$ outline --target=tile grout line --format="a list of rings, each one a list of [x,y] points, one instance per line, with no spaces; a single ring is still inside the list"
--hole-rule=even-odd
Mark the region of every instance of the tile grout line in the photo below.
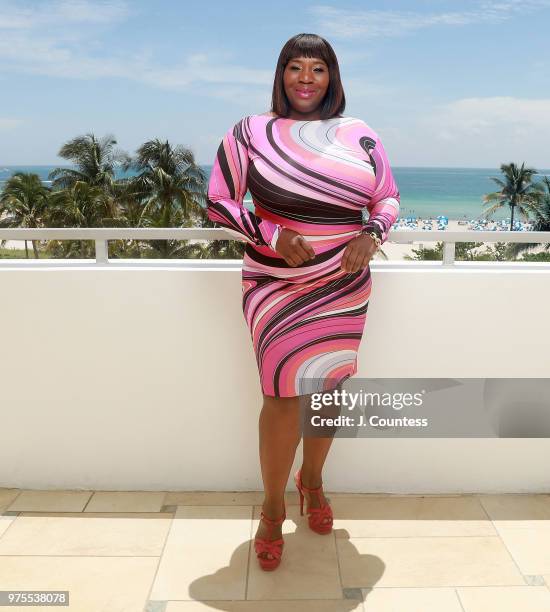
[[[24,509],[15,511],[20,514],[24,512],[49,513],[84,513],[84,511],[93,496],[95,491],[87,491],[90,493],[89,497],[81,510],[72,510],[68,511],[64,510],[26,510]],[[3,510],[3,512],[8,511],[11,506],[15,503],[20,495],[26,492],[38,492],[47,491],[58,492],[57,490],[24,489],[26,490],[21,490],[11,502],[9,506]],[[58,490],[61,492],[66,490]],[[81,493],[84,491],[76,491]]]
[[[482,499],[478,497],[480,503],[487,517],[491,522],[495,530],[500,541],[501,541],[504,548],[513,562],[522,578],[525,584],[528,585],[528,583],[523,572],[521,570],[511,552],[508,548],[504,540],[501,536],[499,531],[493,520],[491,518],[488,512],[483,503]]]
[[[345,600],[343,583],[342,578],[340,563],[340,558],[338,549],[337,540],[334,527],[332,531],[332,536],[334,543],[334,547],[335,551],[338,576],[340,587],[341,592]],[[360,588],[361,596],[361,611],[365,612],[365,608],[364,604],[365,600],[365,594],[363,588]]]
[[[456,588],[455,586],[453,590],[454,590],[456,597],[463,612],[466,612],[459,594],[457,586]]]
[[[170,527],[166,535],[158,560],[157,566],[152,579],[150,587],[148,591],[143,610],[143,612],[148,612],[150,597],[153,587],[157,578],[158,573],[159,569],[165,550],[170,534],[174,526],[176,513],[177,511],[177,505],[176,508],[176,512],[174,512],[171,521]]]
[[[21,516],[21,511],[17,511],[17,515],[15,515],[13,519],[8,526],[3,532],[4,533],[0,534],[0,544],[2,539],[9,530],[20,516]]]
[[[481,500],[480,494],[477,494],[473,496],[476,500],[479,506],[490,523],[496,535],[500,537],[500,535],[495,525],[483,503],[482,498]]]
[[[248,586],[249,582],[250,562],[251,557],[252,553],[252,539],[253,533],[252,535],[254,520],[254,513],[255,505],[251,505],[250,525],[249,536],[249,541],[247,562],[245,582],[244,601],[248,601]]]
[[[24,491],[23,489],[16,489],[19,491],[7,507],[2,510],[2,512],[7,511],[9,511],[10,506],[13,505],[18,498]]]
[[[74,558],[92,558],[96,559],[111,558],[118,558],[122,559],[137,558],[147,559],[152,558],[158,558],[160,555],[126,555],[116,554],[112,555],[84,554],[52,554],[48,553],[42,554],[0,554],[0,559],[3,557],[38,557],[36,558],[45,557]]]
[[[477,584],[454,584],[432,585],[434,584],[420,586],[396,584],[391,586],[364,586],[352,587],[364,590],[385,590],[400,589],[404,588],[409,589],[446,589],[450,590],[454,589],[463,588],[482,589],[489,588],[512,589],[525,588],[529,586],[525,584],[485,584],[481,585]]]
[[[84,506],[81,511],[83,513],[84,513],[88,505],[95,494],[97,492],[94,490],[92,490],[90,495]]]
[[[497,538],[502,539],[497,532],[496,534],[474,535],[397,535],[375,536],[370,535],[366,536],[353,536],[353,539],[410,539],[433,538]],[[337,537],[337,539],[347,540],[348,538],[343,537],[341,538]]]

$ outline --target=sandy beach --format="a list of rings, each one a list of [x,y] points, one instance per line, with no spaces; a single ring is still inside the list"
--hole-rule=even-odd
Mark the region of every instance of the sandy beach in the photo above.
[[[391,238],[382,245],[381,249],[387,257],[387,260],[403,260],[405,255],[414,256],[413,249],[418,249],[422,246],[425,248],[434,248],[438,241],[418,240],[411,244],[397,243],[392,243]],[[470,242],[478,241],[476,239],[477,230],[469,228],[469,224],[465,224],[461,223],[457,220],[449,220],[445,230],[450,232],[457,231],[463,232],[467,231],[472,235],[466,240]],[[493,243],[483,243],[476,251],[484,251],[486,247]],[[417,220],[417,230],[422,230],[423,219]],[[542,245],[534,249],[530,252],[534,253],[544,250]],[[437,229],[437,223],[434,222],[433,229]],[[386,259],[379,255],[376,259]],[[497,230],[495,234],[499,235]]]
[[[390,234],[390,240],[387,241],[382,245],[381,249],[386,256],[388,260],[402,260],[405,255],[414,256],[413,249],[418,249],[421,245],[427,248],[434,248],[437,242],[438,241],[417,241],[411,244],[397,243],[391,242],[391,232]],[[449,220],[445,231],[467,231],[467,225],[459,225],[458,220]],[[423,220],[419,219],[417,222],[417,229],[421,230]],[[379,255],[376,259],[386,259]],[[435,222],[433,226],[435,230],[437,226]],[[474,235],[476,230],[471,230]]]

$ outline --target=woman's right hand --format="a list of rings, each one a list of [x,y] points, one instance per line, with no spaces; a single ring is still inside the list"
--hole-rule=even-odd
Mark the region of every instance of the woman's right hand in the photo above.
[[[288,265],[294,267],[298,266],[307,261],[315,258],[315,252],[311,246],[302,235],[288,228],[282,228],[277,239],[275,247],[276,252],[283,256]]]

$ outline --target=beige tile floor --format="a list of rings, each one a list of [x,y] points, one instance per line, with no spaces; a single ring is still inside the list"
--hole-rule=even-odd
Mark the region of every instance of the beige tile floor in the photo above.
[[[327,493],[335,514],[333,533],[324,537],[309,531],[305,517],[300,517],[296,492],[287,492],[287,518],[283,528],[285,543],[282,565],[274,572],[260,571],[252,548],[263,497],[261,492],[180,492],[34,491],[0,488],[0,590],[69,590],[70,605],[61,608],[81,612],[191,612],[208,610],[290,612],[550,612],[550,495],[362,495]],[[59,606],[41,606],[41,610],[59,610]],[[26,606],[12,606],[8,609],[30,609]]]

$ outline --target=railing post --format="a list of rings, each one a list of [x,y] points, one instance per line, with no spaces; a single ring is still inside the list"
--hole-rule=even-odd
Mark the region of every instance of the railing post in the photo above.
[[[108,264],[108,250],[107,246],[108,242],[107,240],[95,240],[95,252],[96,264]]]
[[[455,262],[455,242],[443,242],[443,266],[452,266]]]

